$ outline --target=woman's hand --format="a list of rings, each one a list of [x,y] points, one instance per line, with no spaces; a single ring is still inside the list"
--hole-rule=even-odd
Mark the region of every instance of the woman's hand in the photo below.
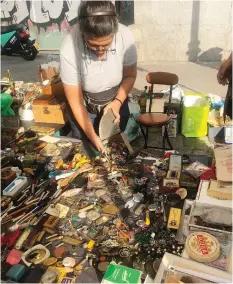
[[[231,74],[231,70],[232,64],[231,59],[230,61],[229,59],[222,63],[222,64],[219,69],[218,73],[217,74],[217,79],[220,85],[221,83],[223,86],[227,85],[230,79]]]
[[[92,141],[93,144],[97,150],[103,153],[105,152],[105,148],[104,145],[103,145],[101,140],[99,136],[96,135]]]
[[[116,119],[115,119],[114,123],[118,124],[119,126],[120,120],[120,116],[119,111],[120,113],[121,103],[117,100],[113,100],[112,102],[107,105],[104,109],[104,114],[106,114],[106,112],[110,109],[112,109],[113,112]]]

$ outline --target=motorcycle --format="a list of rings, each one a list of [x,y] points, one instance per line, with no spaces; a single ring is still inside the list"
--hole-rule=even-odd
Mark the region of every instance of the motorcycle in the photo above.
[[[21,24],[13,24],[15,25],[3,26],[1,28],[1,54],[3,55],[7,55],[11,56],[13,54],[18,54],[26,60],[31,61],[35,59],[40,49],[38,44],[37,44],[35,40],[31,40],[29,31],[27,27]]]

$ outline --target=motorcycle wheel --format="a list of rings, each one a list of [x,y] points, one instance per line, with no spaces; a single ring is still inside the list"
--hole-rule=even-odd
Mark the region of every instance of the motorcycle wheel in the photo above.
[[[36,58],[38,51],[33,45],[27,53],[22,53],[21,55],[25,60],[30,61],[34,60]]]

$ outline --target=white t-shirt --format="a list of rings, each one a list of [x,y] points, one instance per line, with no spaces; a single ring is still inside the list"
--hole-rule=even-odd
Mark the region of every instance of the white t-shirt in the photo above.
[[[123,66],[131,66],[137,62],[137,57],[136,48],[133,36],[129,28],[119,23],[117,32],[114,38],[112,44],[108,52],[105,60],[99,60],[96,55],[86,48],[77,24],[70,34],[65,38],[60,51],[60,59],[61,79],[64,84],[69,85],[80,85],[84,91],[91,93],[96,93],[108,90],[120,84],[123,76]]]

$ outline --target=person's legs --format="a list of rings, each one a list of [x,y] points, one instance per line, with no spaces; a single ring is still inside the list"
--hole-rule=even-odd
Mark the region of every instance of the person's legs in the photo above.
[[[71,109],[68,106],[67,110],[67,114],[70,124],[72,133],[72,137],[78,139],[83,140],[87,140],[86,134],[84,132],[80,126],[75,119]],[[93,126],[96,118],[96,115],[88,113],[92,122]]]
[[[87,138],[84,132],[79,125],[74,117],[70,107],[68,107],[67,110],[67,114],[70,124],[72,132],[72,137],[75,138],[82,140],[86,140]],[[130,114],[128,103],[128,99],[126,99],[123,104],[120,110],[120,127],[121,131],[124,131],[126,128]],[[94,127],[96,134],[99,135],[99,125],[101,118],[103,114],[103,109],[99,115],[97,115],[89,113],[90,118]]]
[[[124,131],[125,130],[129,119],[130,113],[128,103],[128,97],[124,102],[120,110],[120,127],[121,131]]]

